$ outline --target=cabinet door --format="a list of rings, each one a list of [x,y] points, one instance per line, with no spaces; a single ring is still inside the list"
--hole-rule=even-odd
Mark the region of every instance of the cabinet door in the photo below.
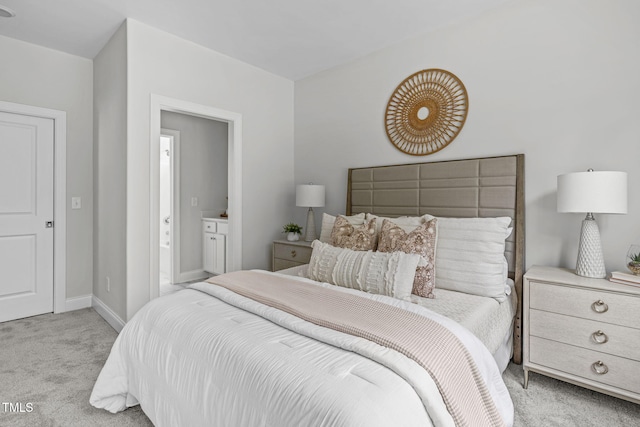
[[[213,247],[214,245],[213,254],[213,273],[217,274],[221,274],[225,273],[226,267],[226,236],[222,234],[214,234]]]
[[[215,256],[216,242],[214,233],[204,233],[203,244],[203,270],[211,273],[215,273]]]

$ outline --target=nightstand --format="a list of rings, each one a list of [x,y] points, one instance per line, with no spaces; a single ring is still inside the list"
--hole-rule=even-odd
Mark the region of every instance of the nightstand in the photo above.
[[[524,275],[523,292],[524,340],[523,350],[524,388],[528,387],[529,371],[535,372],[636,403],[640,403],[640,315],[640,288],[613,283],[605,279],[594,279],[577,276],[572,270],[556,268],[534,266]]]
[[[299,241],[277,240],[273,242],[272,257],[272,270],[276,271],[296,266],[308,264],[310,260],[312,251],[311,244],[313,242]]]

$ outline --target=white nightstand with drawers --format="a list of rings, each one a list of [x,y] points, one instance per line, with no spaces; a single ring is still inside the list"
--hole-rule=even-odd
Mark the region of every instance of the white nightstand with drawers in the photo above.
[[[640,288],[613,283],[605,279],[593,279],[576,276],[572,270],[556,268],[534,266],[524,275],[523,294],[524,333],[523,351],[524,387],[527,389],[530,371],[542,374],[593,390],[640,404]]]

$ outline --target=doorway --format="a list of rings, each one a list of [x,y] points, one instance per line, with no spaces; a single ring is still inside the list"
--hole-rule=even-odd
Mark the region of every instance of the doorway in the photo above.
[[[208,278],[210,270],[205,267],[210,259],[204,251],[209,247],[204,244],[204,220],[217,219],[224,222],[223,215],[227,208],[228,178],[228,126],[225,122],[168,111],[161,111],[161,126],[166,135],[160,137],[159,197],[160,209],[159,225],[160,239],[159,273],[161,290],[179,290],[179,287],[168,287],[167,285],[184,283]],[[175,134],[179,134],[180,144],[169,151],[169,146],[161,147],[170,143],[169,129],[173,129]],[[173,253],[173,274],[170,281],[162,280],[170,270],[167,261]],[[181,165],[177,173],[170,174],[171,165]],[[216,251],[224,260],[226,251]],[[209,225],[218,231],[215,222]],[[220,265],[221,270],[226,270],[226,265]]]
[[[180,199],[180,188],[179,184],[180,168],[180,160],[179,156],[180,150],[180,131],[162,128],[159,147],[160,148],[159,159],[159,216],[157,220],[159,228],[159,283],[161,295],[173,291],[173,285],[180,282],[179,274],[180,268],[180,211],[176,201]]]
[[[226,271],[239,270],[242,266],[242,183],[241,176],[242,118],[240,114],[186,101],[151,94],[151,138],[150,181],[151,185],[150,210],[150,299],[160,296],[161,256],[161,244],[164,232],[158,223],[161,214],[160,173],[162,122],[162,112],[172,112],[217,122],[225,125],[227,148],[226,158],[227,174],[226,195],[229,201],[225,199],[228,218],[228,242],[226,262]],[[175,182],[180,181],[180,174],[174,171],[173,200],[172,205],[174,209],[169,219],[170,247],[173,253],[172,272],[173,284],[184,281],[185,276],[178,276],[183,267],[179,265],[183,249],[179,243],[182,233],[187,232],[177,224],[187,212],[181,204],[178,210],[177,198],[187,202],[189,208],[201,208],[199,197],[186,194],[176,198],[176,191],[180,186]],[[198,214],[204,214],[204,209],[197,209]],[[174,154],[179,155],[180,150],[174,148]],[[176,161],[170,157],[175,170]],[[215,207],[224,212],[224,207]],[[183,140],[180,146],[184,146]]]

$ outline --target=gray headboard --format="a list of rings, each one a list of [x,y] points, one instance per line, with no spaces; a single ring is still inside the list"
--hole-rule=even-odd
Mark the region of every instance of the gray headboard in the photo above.
[[[362,212],[368,212],[382,216],[419,216],[425,214],[446,217],[485,217],[508,216],[512,218],[513,231],[507,241],[505,253],[509,266],[510,276],[514,279],[519,300],[514,331],[514,362],[521,363],[521,334],[522,280],[524,265],[524,154],[506,156],[411,164],[349,169],[346,213],[350,215]]]

